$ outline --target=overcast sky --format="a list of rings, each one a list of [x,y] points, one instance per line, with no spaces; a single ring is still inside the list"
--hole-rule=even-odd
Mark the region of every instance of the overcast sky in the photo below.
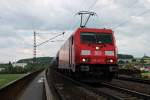
[[[54,56],[60,47],[64,42],[72,33],[79,25],[79,16],[74,15],[79,11],[87,10],[96,12],[98,16],[92,17],[89,22],[87,26],[89,27],[106,28],[111,28],[115,33],[118,49],[119,53],[127,54],[131,54],[136,57],[140,57],[145,54],[150,56],[150,42],[149,44],[150,38],[150,0],[0,0],[0,62],[16,61],[16,60],[24,58],[31,58],[33,55],[33,30],[39,33],[37,36],[37,42],[40,43],[52,37],[65,31],[66,34],[55,39],[59,41],[54,42],[50,42],[40,46],[37,49],[37,56]]]

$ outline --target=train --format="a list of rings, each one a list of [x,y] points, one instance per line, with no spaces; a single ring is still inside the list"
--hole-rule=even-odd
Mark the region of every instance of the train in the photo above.
[[[93,80],[102,81],[110,81],[113,79],[112,78],[116,77],[118,73],[117,54],[117,49],[116,42],[114,34],[114,32],[110,29],[102,28],[104,29],[94,28],[89,28],[83,27],[85,28],[79,27],[81,28],[77,28],[73,33],[66,41],[63,45],[58,52],[56,57],[57,69],[58,71],[64,73],[62,74],[70,75],[77,78],[77,79],[95,81]]]

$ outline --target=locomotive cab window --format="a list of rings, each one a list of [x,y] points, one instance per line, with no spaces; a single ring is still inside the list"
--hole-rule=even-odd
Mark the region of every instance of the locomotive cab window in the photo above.
[[[80,39],[82,43],[112,43],[112,34],[104,33],[96,33],[92,32],[94,33],[90,32],[81,32],[80,35]]]
[[[95,33],[80,33],[80,38],[82,43],[95,43],[96,37],[95,38]]]
[[[97,43],[112,43],[112,34],[100,33],[101,34],[98,33],[96,37]]]

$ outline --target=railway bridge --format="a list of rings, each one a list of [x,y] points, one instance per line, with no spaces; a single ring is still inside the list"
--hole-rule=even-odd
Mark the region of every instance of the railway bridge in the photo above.
[[[1,88],[0,91],[0,100],[150,100],[150,89],[149,91],[150,85],[150,80],[146,80],[135,78],[120,76],[116,79],[114,79],[110,82],[92,83],[84,83],[66,76],[52,69],[48,68],[48,69],[39,70],[26,75],[19,79],[12,82],[6,86]]]

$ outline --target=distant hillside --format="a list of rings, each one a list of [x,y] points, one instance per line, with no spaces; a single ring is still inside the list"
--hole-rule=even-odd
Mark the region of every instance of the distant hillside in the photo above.
[[[54,57],[37,57],[36,60],[38,63],[50,63],[53,58]],[[33,58],[30,58],[26,59],[22,59],[16,62],[21,63],[29,63],[33,62]]]
[[[52,61],[53,57],[37,57],[37,59],[36,59],[38,63],[51,63],[51,59]],[[121,59],[133,59],[134,57],[132,55],[124,54],[118,54],[118,58]],[[16,62],[21,63],[29,63],[33,62],[33,58],[30,58],[26,59],[22,59]]]
[[[118,59],[133,59],[134,58],[133,55],[122,54],[118,54]]]
[[[150,59],[150,57],[148,56],[143,56],[142,59]]]

